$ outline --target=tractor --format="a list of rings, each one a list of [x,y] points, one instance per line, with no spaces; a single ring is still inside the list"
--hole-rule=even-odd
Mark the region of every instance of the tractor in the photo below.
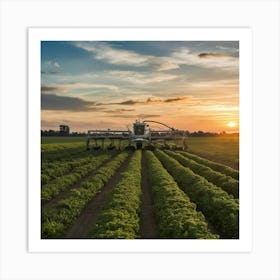
[[[133,130],[128,129],[126,130],[113,130],[109,129],[105,130],[88,130],[86,142],[86,149],[90,151],[90,142],[93,141],[94,142],[93,149],[97,150],[105,148],[105,141],[110,141],[109,145],[107,145],[107,149],[121,149],[121,143],[124,141],[128,142],[128,145],[124,148],[128,150],[143,149],[148,149],[153,150],[156,143],[161,143],[162,148],[170,148],[167,142],[171,142],[176,145],[173,147],[176,149],[187,150],[187,131],[181,130],[176,129],[158,121],[148,120],[141,121],[137,119],[133,124]],[[150,128],[150,123],[155,123],[165,127],[165,129],[161,130],[154,130]]]

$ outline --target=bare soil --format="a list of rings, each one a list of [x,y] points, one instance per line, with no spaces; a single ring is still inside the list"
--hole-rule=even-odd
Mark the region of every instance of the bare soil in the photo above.
[[[206,221],[208,226],[207,227],[210,232],[214,234],[218,234],[220,237],[221,239],[222,237],[220,234],[210,222],[209,224],[209,220],[208,222],[206,218],[205,219]]]
[[[94,199],[89,202],[81,214],[72,225],[66,233],[63,238],[68,239],[86,239],[91,229],[95,223],[97,218],[101,212],[102,208],[108,197],[108,195],[120,179],[120,175],[126,168],[132,155],[131,153],[123,163],[120,168],[116,171],[115,175],[108,181]]]
[[[146,161],[143,153],[142,160],[142,172],[141,176],[142,180],[141,182],[142,196],[142,205],[140,219],[140,232],[141,238],[146,239],[154,239],[158,237],[158,230],[156,220],[154,214],[153,207],[152,196],[148,181],[147,170]]]

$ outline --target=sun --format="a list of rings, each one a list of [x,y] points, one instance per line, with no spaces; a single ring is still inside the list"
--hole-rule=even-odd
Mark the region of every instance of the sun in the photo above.
[[[232,121],[228,123],[227,126],[232,128],[236,126],[235,122]]]

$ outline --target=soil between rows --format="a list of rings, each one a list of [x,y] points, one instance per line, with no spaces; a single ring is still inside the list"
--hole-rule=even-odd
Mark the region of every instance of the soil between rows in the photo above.
[[[66,233],[63,238],[68,239],[86,239],[90,231],[97,219],[97,218],[102,210],[102,208],[107,199],[108,195],[117,183],[119,181],[121,173],[125,170],[131,158],[132,154],[130,154],[122,164],[120,168],[116,172],[110,180],[105,184],[101,190],[87,205],[81,214],[72,225]]]
[[[158,237],[158,230],[156,220],[154,215],[153,206],[152,196],[148,180],[146,161],[144,155],[144,153],[142,153],[142,160],[141,164],[142,166],[141,173],[142,182],[141,180],[142,198],[142,202],[140,218],[140,234],[141,238],[146,239],[154,239]]]

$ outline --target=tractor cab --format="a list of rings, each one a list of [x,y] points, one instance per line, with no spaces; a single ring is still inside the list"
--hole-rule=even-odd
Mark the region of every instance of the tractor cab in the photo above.
[[[142,146],[144,142],[146,142],[148,137],[147,132],[148,132],[147,125],[145,122],[141,122],[137,120],[136,121],[133,125],[134,140],[134,141],[136,144],[136,148],[138,149],[142,149]]]
[[[146,131],[145,132],[146,128],[145,130],[146,126],[146,123],[138,121],[136,121],[133,125],[133,131],[135,136],[144,136]]]

